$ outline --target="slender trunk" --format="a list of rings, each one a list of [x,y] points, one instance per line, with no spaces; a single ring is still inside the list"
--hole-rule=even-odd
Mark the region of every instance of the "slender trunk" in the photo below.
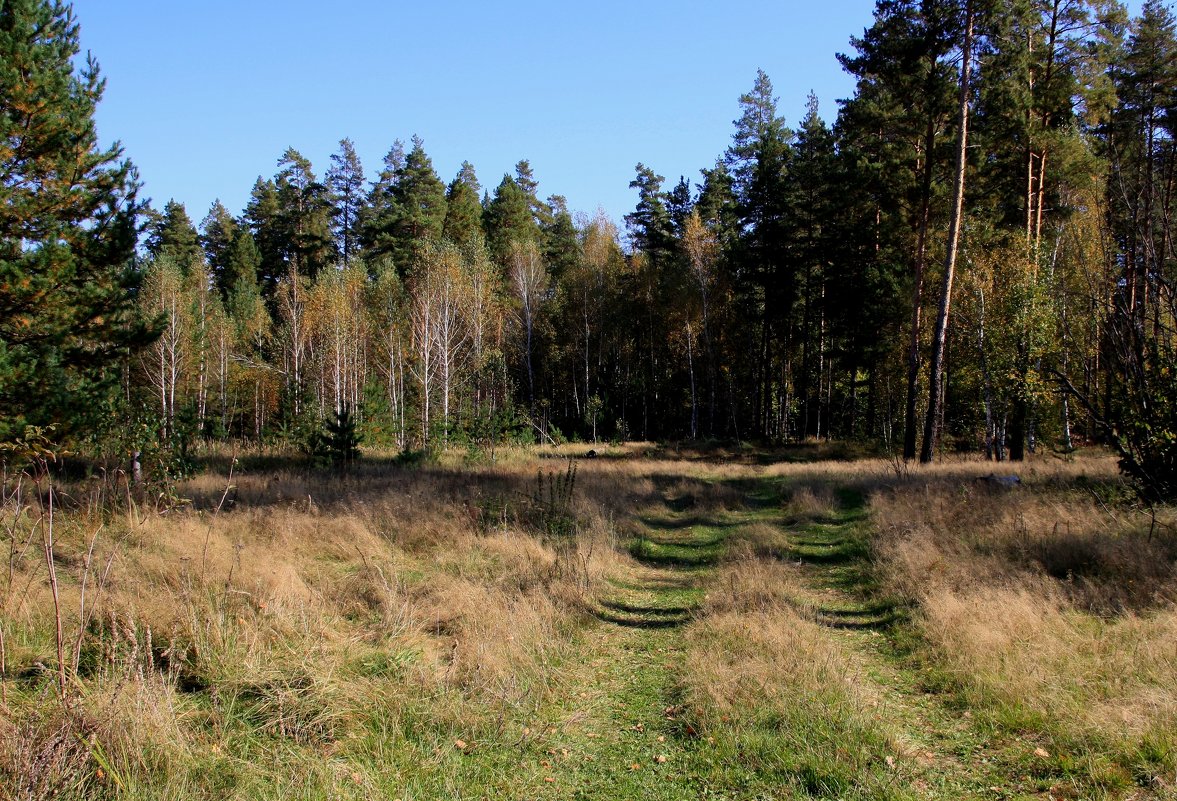
[[[973,6],[970,0],[966,3],[965,23],[960,82],[959,111],[959,137],[952,207],[941,297],[933,341],[929,387],[929,407],[925,423],[923,444],[919,458],[922,463],[930,463],[935,453],[938,437],[938,422],[942,414],[944,357],[955,269],[963,217],[963,204],[967,158],[967,145],[973,28]]]
[[[708,436],[714,437],[715,431],[714,427],[716,402],[716,372],[709,323],[709,301],[705,283],[701,290],[703,321],[703,339],[704,343],[708,386]]]
[[[690,383],[691,401],[691,440],[698,439],[698,417],[696,383],[693,362],[693,332],[689,320],[686,324],[688,355],[688,363]]]
[[[995,456],[995,420],[993,412],[993,398],[991,377],[989,370],[985,340],[986,322],[985,295],[983,287],[979,293],[979,302],[980,306],[977,338],[982,376],[983,394],[983,401],[985,413],[985,450],[987,459],[992,460]]]
[[[907,364],[907,391],[904,424],[904,439],[903,454],[905,461],[916,457],[918,384],[920,361],[919,357],[924,276],[926,259],[928,229],[930,221],[931,187],[933,172],[933,151],[935,139],[935,120],[929,112],[924,139],[925,148],[920,216],[915,259],[912,298],[912,315]]]

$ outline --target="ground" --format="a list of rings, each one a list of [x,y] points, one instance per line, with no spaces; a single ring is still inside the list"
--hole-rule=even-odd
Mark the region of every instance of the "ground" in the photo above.
[[[8,663],[35,666],[5,683],[5,705],[13,711],[4,766],[17,789],[1,797],[36,798],[52,785],[31,775],[33,765],[52,764],[64,797],[625,799],[958,798],[1172,798],[1171,690],[1162,657],[1173,611],[1165,599],[1118,619],[1087,615],[1030,572],[997,581],[1020,598],[1040,587],[1041,632],[934,627],[943,599],[977,605],[978,590],[951,571],[983,573],[989,562],[951,562],[974,550],[1010,571],[1000,543],[969,528],[969,550],[936,545],[935,581],[908,595],[903,588],[924,580],[915,508],[940,510],[927,528],[985,521],[1002,531],[1005,507],[1018,507],[1020,552],[1031,553],[1028,514],[1043,503],[1063,517],[1060,493],[1091,481],[1077,469],[1041,470],[1039,494],[995,496],[968,477],[983,466],[945,467],[942,488],[888,473],[886,463],[690,459],[624,455],[567,469],[564,458],[470,472],[468,468],[413,468],[318,483],[314,474],[238,476],[228,511],[212,481],[188,487],[199,508],[140,519],[109,553],[135,570],[88,602],[112,622],[91,624],[76,640],[103,657],[77,674],[81,693],[59,713],[49,673],[34,668],[53,661],[32,601],[12,606],[14,574],[38,585],[33,563],[13,562],[5,603],[18,612],[6,626]],[[1062,701],[1126,710],[1123,726],[1070,723],[1049,713],[1056,696],[1013,681],[1008,668],[1054,637],[1095,666]],[[1116,643],[1131,641],[1135,650],[1160,648],[1161,662],[1138,656],[1140,675],[1109,677]],[[60,545],[63,576],[85,577],[84,536]],[[1074,665],[1042,659],[1043,686],[1070,681]],[[968,662],[952,652],[960,638],[996,638]],[[574,519],[583,532],[570,551],[565,524]],[[81,729],[84,748],[69,745],[69,728]],[[977,606],[975,617],[1000,617]]]

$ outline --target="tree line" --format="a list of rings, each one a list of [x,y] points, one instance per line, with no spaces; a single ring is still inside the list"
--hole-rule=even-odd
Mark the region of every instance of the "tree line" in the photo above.
[[[1166,491],[1174,486],[1177,397],[1174,375],[1173,219],[1177,39],[1172,12],[1154,0],[1134,19],[1111,0],[877,0],[873,22],[837,59],[857,83],[828,126],[812,96],[798,123],[787,125],[764,72],[740,99],[731,142],[713,164],[672,184],[642,163],[635,168],[636,206],[620,229],[603,214],[573,216],[561,195],[543,195],[526,159],[487,192],[469,162],[446,184],[419,139],[394,143],[375,176],[368,176],[348,138],[321,172],[293,147],[280,156],[273,178],[258,177],[246,208],[236,216],[217,201],[197,226],[178,201],[152,211],[135,200],[132,167],[95,146],[89,115],[102,90],[96,71],[70,77],[89,99],[59,98],[78,118],[80,148],[95,164],[88,186],[112,210],[80,209],[70,229],[89,246],[108,241],[106,279],[119,306],[70,363],[62,331],[20,372],[21,327],[55,326],[73,302],[21,317],[14,287],[56,248],[37,227],[36,209],[9,203],[29,224],[3,231],[6,251],[0,382],[13,411],[4,415],[6,437],[25,424],[75,419],[80,433],[100,428],[85,412],[136,424],[119,428],[163,444],[195,438],[303,442],[326,421],[353,412],[368,444],[410,450],[515,439],[605,438],[790,441],[837,438],[880,441],[906,459],[930,460],[945,448],[981,450],[993,459],[1023,459],[1028,451],[1101,441],[1119,449],[1134,476]],[[17,30],[22,8],[60,22],[59,49],[76,49],[76,26],[66,7],[25,0],[2,11],[4,29]],[[87,382],[113,390],[85,406],[13,401],[20,380],[34,380],[66,399]],[[127,223],[143,216],[146,236],[135,256],[128,249]],[[23,106],[5,99],[6,140],[13,143]],[[121,226],[104,239],[90,219]]]

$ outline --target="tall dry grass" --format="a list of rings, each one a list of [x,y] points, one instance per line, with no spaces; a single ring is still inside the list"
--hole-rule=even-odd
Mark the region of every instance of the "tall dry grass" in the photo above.
[[[877,700],[864,691],[868,684],[859,673],[858,662],[814,618],[806,598],[810,592],[796,565],[760,554],[774,527],[755,525],[752,530],[736,532],[739,542],[712,583],[698,618],[685,630],[686,652],[682,673],[683,705],[693,728],[710,738],[718,753],[776,779],[799,797],[886,798],[902,793],[888,767],[903,749],[875,720]]]
[[[235,787],[272,787],[279,774],[302,770],[313,783],[318,754],[345,750],[375,728],[397,730],[424,716],[443,732],[493,730],[506,715],[534,708],[546,698],[605,573],[618,561],[614,509],[627,495],[609,469],[585,477],[572,502],[578,529],[575,548],[560,551],[527,524],[536,471],[555,469],[544,460],[521,460],[488,468],[407,470],[379,464],[337,476],[294,470],[235,474],[227,494],[227,476],[201,476],[180,489],[194,499],[193,509],[122,509],[95,518],[80,501],[58,513],[55,553],[68,662],[78,657],[65,702],[52,690],[55,614],[43,559],[10,536],[10,570],[3,580],[4,690],[0,735],[0,798],[71,797],[137,787],[133,794],[170,798],[158,788],[208,788],[218,774]],[[286,743],[294,762],[280,767],[242,759],[255,742]],[[13,533],[29,532],[29,510],[5,509]],[[61,490],[82,499],[84,485]]]
[[[966,475],[959,481],[915,482],[878,491],[871,499],[876,569],[884,590],[913,604],[916,624],[948,680],[974,705],[1013,726],[1046,732],[1061,748],[1090,756],[1113,756],[1117,765],[1100,774],[1105,781],[1168,782],[1177,763],[1177,543],[1167,509],[1160,512],[1160,526],[1147,511],[1103,501],[1097,487],[1115,485],[1116,475],[1104,461],[1050,467],[1039,464],[1022,485],[1008,490]]]

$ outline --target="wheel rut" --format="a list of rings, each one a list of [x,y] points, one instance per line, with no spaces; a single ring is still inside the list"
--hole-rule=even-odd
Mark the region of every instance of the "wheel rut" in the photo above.
[[[872,594],[865,501],[858,493],[848,492],[837,493],[837,508],[832,514],[782,525],[788,541],[781,556],[797,564],[806,594],[797,603],[808,618],[821,625],[839,644],[848,661],[848,673],[875,720],[899,750],[893,765],[897,778],[921,798],[993,798],[1004,777],[986,753],[988,743],[966,715],[950,708],[941,697],[927,690],[920,670],[904,662],[895,634],[907,620],[908,610]]]
[[[691,504],[679,498],[666,498],[660,509],[633,520],[639,533],[630,548],[633,564],[610,578],[592,613],[602,623],[587,630],[560,699],[542,711],[527,746],[528,757],[521,765],[531,777],[525,781],[536,792],[522,797],[590,799],[677,799],[698,797],[705,792],[696,774],[682,771],[684,765],[696,762],[711,746],[688,731],[679,716],[679,678],[685,647],[681,629],[695,619],[713,568],[721,554],[731,521],[700,516]]]

